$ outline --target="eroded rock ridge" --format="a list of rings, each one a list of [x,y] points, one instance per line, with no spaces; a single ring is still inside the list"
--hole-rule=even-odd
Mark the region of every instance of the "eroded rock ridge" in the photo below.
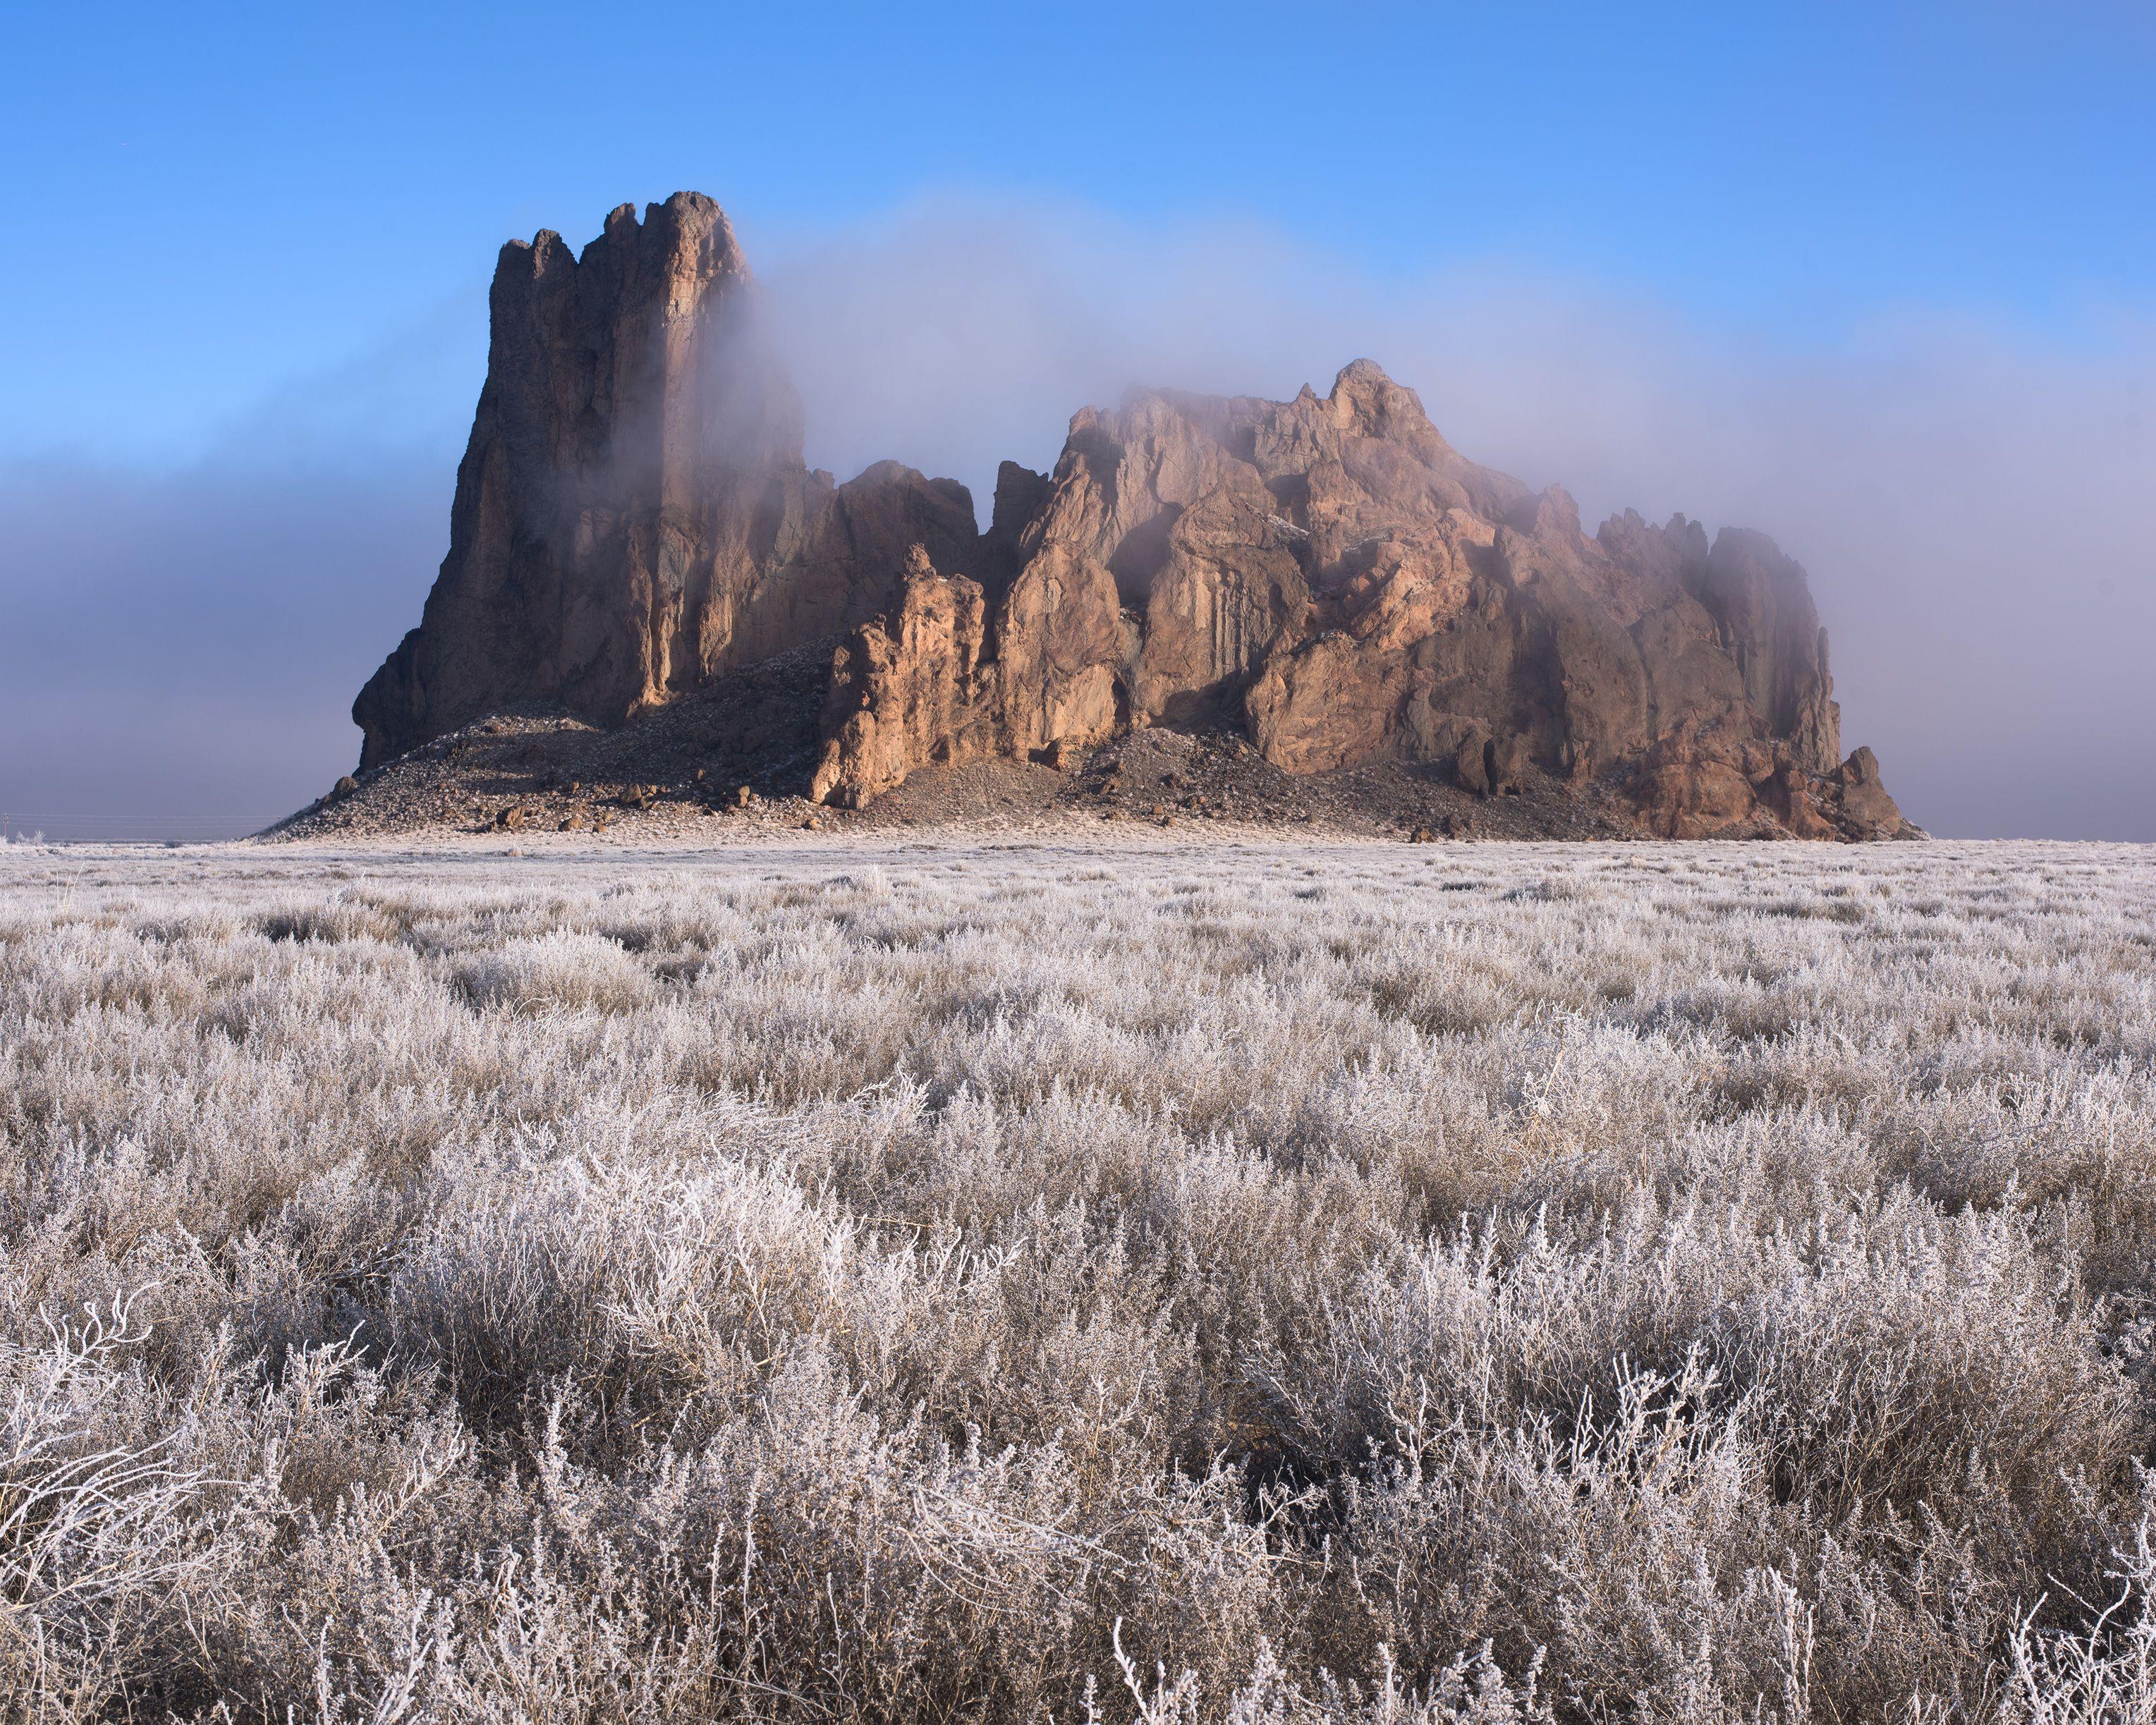
[[[1674,838],[1779,830],[1804,837],[1890,837],[1910,832],[1867,749],[1843,757],[1825,639],[1802,569],[1761,534],[1624,515],[1586,534],[1571,499],[1476,465],[1438,434],[1415,395],[1366,359],[1289,402],[1138,392],[1115,411],[1081,410],[1051,474],[1004,464],[986,533],[965,487],[886,462],[843,485],[806,466],[793,392],[757,338],[755,291],[726,218],[707,198],[682,193],[637,217],[623,205],[579,255],[550,232],[505,248],[494,280],[489,372],[455,492],[449,551],[423,618],[355,702],[365,771],[499,708],[551,701],[603,724],[621,725],[778,654],[834,641],[808,791],[820,803],[859,806],[927,767],[1001,756],[1061,764],[1111,737],[1149,726],[1240,733],[1271,764],[1304,775],[1393,762],[1419,763],[1480,797],[1504,796],[1537,774],[1566,785],[1619,784],[1644,830]]]

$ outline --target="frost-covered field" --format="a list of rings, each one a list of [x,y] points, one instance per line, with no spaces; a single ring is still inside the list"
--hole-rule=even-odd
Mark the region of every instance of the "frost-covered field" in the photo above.
[[[1516,1719],[2145,1720],[2156,1707],[2156,1582],[2143,1474],[2156,1418],[2156,862],[2126,848],[1936,845],[1887,847],[822,848],[712,859],[0,850],[0,1711],[8,1719],[519,1720]]]

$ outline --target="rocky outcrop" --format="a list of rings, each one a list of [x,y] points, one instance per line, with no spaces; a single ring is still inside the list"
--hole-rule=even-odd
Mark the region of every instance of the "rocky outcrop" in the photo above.
[[[894,603],[910,548],[957,563],[978,543],[971,498],[963,486],[884,463],[842,486],[803,463],[800,415],[789,383],[761,347],[753,288],[731,226],[711,199],[685,192],[638,216],[624,204],[579,255],[550,231],[503,248],[492,283],[489,368],[452,506],[450,547],[420,624],[367,683],[353,706],[368,768],[498,708],[550,701],[606,724],[628,721],[732,669],[856,625]]]
[[[1430,425],[1416,396],[1365,360],[1345,368],[1322,398],[1307,389],[1290,403],[1141,393],[1113,414],[1082,411],[1050,477],[1006,468],[992,541],[1015,571],[999,601],[990,593],[983,664],[915,763],[1082,745],[1123,726],[1229,726],[1246,733],[1265,759],[1295,773],[1322,773],[1388,759],[1432,764],[1478,796],[1506,795],[1537,773],[1574,783],[1613,774],[1625,781],[1647,829],[1677,838],[1773,829],[1810,836],[1886,836],[1906,829],[1867,755],[1843,764],[1825,639],[1801,569],[1760,535],[1728,529],[1713,539],[1681,517],[1657,527],[1628,512],[1588,537],[1562,490],[1539,493],[1465,459]],[[840,663],[841,706],[870,713],[923,673],[891,674],[908,660],[904,608],[860,630]],[[844,803],[877,793],[901,770],[887,752],[854,765],[858,737],[888,732],[858,723],[830,737],[816,780],[819,795]]]
[[[361,694],[367,766],[499,706],[543,700],[617,724],[774,654],[837,636],[811,792],[819,802],[859,805],[927,765],[1001,756],[1055,762],[1113,735],[1151,726],[1240,732],[1268,762],[1296,775],[1407,762],[1486,798],[1537,783],[1622,787],[1642,829],[1678,838],[1754,831],[1868,838],[1909,831],[1866,750],[1842,759],[1825,639],[1801,568],[1759,534],[1624,515],[1585,534],[1573,501],[1472,464],[1438,434],[1415,395],[1365,360],[1287,402],[1142,392],[1113,412],[1079,412],[1052,474],[1004,465],[985,535],[963,487],[886,463],[842,486],[805,468],[792,395],[756,341],[753,294],[730,228],[709,200],[682,193],[637,221],[625,206],[579,258],[551,234],[506,249],[495,283],[490,374],[459,482],[449,553],[422,623]]]
[[[921,763],[949,762],[961,749],[977,753],[970,732],[993,703],[983,700],[984,594],[979,584],[966,577],[940,575],[925,555],[915,552],[896,610],[839,653],[826,706],[824,731],[829,741],[809,792],[813,801],[855,803],[897,787]]]

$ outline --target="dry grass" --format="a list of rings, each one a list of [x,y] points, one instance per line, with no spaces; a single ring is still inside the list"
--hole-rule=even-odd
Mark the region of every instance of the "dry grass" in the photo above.
[[[361,1721],[931,1720],[2145,1720],[2156,1716],[2156,1581],[2143,1468],[2156,1429],[2156,868],[2128,849],[1940,845],[1861,850],[1793,847],[891,848],[647,860],[6,850],[0,869],[0,1717]]]

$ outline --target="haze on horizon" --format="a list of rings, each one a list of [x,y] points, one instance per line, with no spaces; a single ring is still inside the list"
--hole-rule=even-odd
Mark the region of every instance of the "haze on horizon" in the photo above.
[[[0,127],[18,267],[0,274],[0,320],[15,411],[0,426],[0,813],[56,836],[212,836],[252,829],[320,793],[357,755],[351,697],[418,613],[446,542],[449,495],[484,367],[485,280],[499,243],[550,226],[581,247],[612,205],[694,187],[720,199],[743,235],[804,399],[810,459],[847,475],[886,455],[965,480],[984,509],[998,459],[1050,465],[1071,412],[1138,383],[1284,396],[1365,352],[1420,391],[1438,428],[1473,459],[1573,491],[1589,524],[1622,507],[1763,528],[1807,567],[1830,634],[1846,741],[1871,744],[1910,816],[1942,834],[2156,839],[2156,21],[2144,9],[2075,7],[1676,8],[1616,24],[1589,8],[1500,18],[1378,6],[1346,23],[1277,8],[1097,9],[1075,21],[946,8],[939,30],[863,10],[809,41],[771,21],[644,5],[611,32],[571,8],[182,23],[143,8],[89,19],[43,5],[3,27],[14,64],[37,69]],[[702,65],[715,73],[636,97],[598,71]]]

